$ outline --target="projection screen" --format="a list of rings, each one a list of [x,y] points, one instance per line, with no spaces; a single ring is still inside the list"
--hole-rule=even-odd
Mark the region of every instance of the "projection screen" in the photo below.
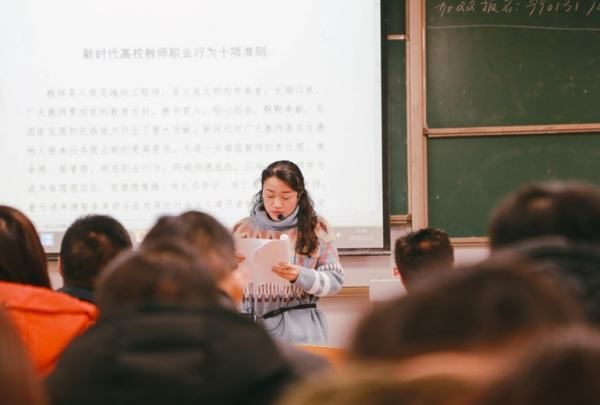
[[[319,214],[326,218],[338,235],[338,248],[384,249],[385,201],[382,114],[381,16],[380,0],[102,0],[21,0],[1,2],[0,20],[0,204],[14,206],[31,217],[48,252],[57,252],[65,229],[75,218],[88,213],[110,214],[124,223],[138,242],[159,216],[195,209],[212,213],[228,227],[249,214],[252,197],[260,188],[260,171],[271,161],[289,159],[300,165]]]

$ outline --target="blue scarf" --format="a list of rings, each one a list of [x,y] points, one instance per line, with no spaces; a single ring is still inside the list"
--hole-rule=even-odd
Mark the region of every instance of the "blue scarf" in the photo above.
[[[275,221],[270,218],[262,206],[256,205],[253,209],[250,216],[250,220],[253,226],[263,229],[282,232],[298,226],[298,220],[299,206],[297,206],[292,213],[281,221]]]

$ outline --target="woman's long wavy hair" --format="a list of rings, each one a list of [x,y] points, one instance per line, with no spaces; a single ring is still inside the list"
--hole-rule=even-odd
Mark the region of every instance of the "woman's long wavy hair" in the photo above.
[[[295,163],[285,160],[272,162],[268,167],[263,170],[261,176],[261,190],[255,195],[253,200],[254,206],[261,210],[265,210],[263,198],[263,192],[262,188],[266,180],[274,176],[289,186],[290,188],[298,193],[298,235],[295,249],[297,253],[305,255],[310,255],[318,250],[318,239],[316,234],[317,218],[313,202],[305,188],[304,178],[300,169]]]

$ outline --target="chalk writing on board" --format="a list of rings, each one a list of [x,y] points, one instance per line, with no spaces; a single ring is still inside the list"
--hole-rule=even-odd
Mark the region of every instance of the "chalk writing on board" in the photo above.
[[[586,13],[587,17],[588,16],[595,12],[600,12],[600,2],[594,0],[592,4]]]
[[[479,2],[474,0],[462,1],[448,1],[444,0],[435,5],[434,9],[438,12],[440,17],[444,17],[445,15],[454,13],[458,14],[479,13],[488,14],[505,13],[512,14],[514,7],[514,0],[484,0]]]
[[[523,0],[519,1],[513,0],[444,0],[436,3],[433,8],[439,18],[455,14],[505,15],[516,14],[524,14],[530,17],[538,17],[547,15],[570,14],[579,14],[591,17],[596,14],[600,14],[600,0]]]

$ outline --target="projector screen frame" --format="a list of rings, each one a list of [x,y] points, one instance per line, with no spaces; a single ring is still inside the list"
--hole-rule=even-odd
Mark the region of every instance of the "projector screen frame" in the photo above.
[[[367,183],[360,183],[367,187],[363,191],[365,196],[376,197],[380,209],[371,209],[371,217],[374,222],[378,215],[382,215],[381,222],[375,228],[373,235],[377,235],[377,243],[365,243],[368,247],[353,247],[339,248],[340,254],[349,256],[364,255],[389,255],[390,251],[390,200],[389,155],[388,147],[389,143],[387,124],[387,84],[386,49],[383,8],[381,2],[377,1],[371,5],[373,12],[372,17],[373,25],[369,35],[355,38],[367,38],[375,40],[379,36],[379,43],[369,47],[372,56],[368,58],[374,62],[377,56],[379,66],[371,65],[374,73],[379,70],[379,91],[373,91],[369,99],[363,98],[363,100],[372,100],[376,102],[369,101],[363,111],[368,112],[368,105],[373,106],[372,117],[380,116],[380,122],[377,129],[363,130],[354,133],[358,140],[368,138],[374,147],[369,151],[369,157],[376,158],[380,152],[381,161],[370,168],[365,167],[366,179]],[[51,247],[48,243],[47,233],[54,231],[42,228],[38,229],[45,249],[48,259],[52,260],[58,258],[60,247],[60,233],[57,238],[58,242]],[[372,199],[369,203],[354,205],[356,211],[348,210],[349,216],[342,210],[337,212],[333,210],[334,216],[340,213],[352,218],[360,212],[363,207],[370,207],[370,203],[376,201]],[[134,243],[139,243],[144,232],[136,232],[133,227],[131,230]],[[354,81],[339,87],[340,94],[344,94],[346,89],[351,91]],[[352,177],[346,177],[346,185],[338,184],[346,190],[352,189]],[[363,74],[356,83],[357,87],[365,83],[370,79]],[[57,232],[64,232],[70,221],[66,219],[61,224],[62,228]],[[360,232],[363,228],[359,228],[358,242],[349,246],[360,246],[362,240]],[[325,199],[321,201],[330,201],[330,209],[340,203],[336,203],[330,199]],[[376,186],[381,189],[374,193],[367,191]],[[341,159],[340,164],[349,165],[353,163]],[[360,184],[357,188],[353,193],[361,193]],[[330,190],[335,190],[336,183],[332,182]],[[378,34],[374,23],[379,20]],[[340,242],[343,246],[346,240],[342,237]],[[360,164],[360,158],[351,160]],[[363,164],[372,164],[376,162],[369,163],[367,159]],[[325,213],[325,218],[329,218],[330,213]],[[345,56],[354,57],[352,52]],[[376,173],[381,170],[380,178]],[[366,62],[364,54],[361,58]],[[29,192],[37,192],[35,188]],[[376,141],[379,136],[381,141]],[[357,108],[359,115],[361,110]],[[93,209],[89,213],[95,213]],[[338,222],[333,221],[334,226]],[[359,165],[358,170],[362,170]],[[374,182],[369,184],[369,180]]]
[[[380,1],[380,34],[381,88],[381,115],[382,113],[381,138],[382,190],[382,201],[383,247],[379,248],[338,248],[340,256],[389,256],[391,252],[390,221],[390,214],[391,198],[389,162],[390,156],[389,150],[388,127],[388,106],[387,59],[386,44],[387,36],[385,30],[385,17],[383,11],[383,3]]]

